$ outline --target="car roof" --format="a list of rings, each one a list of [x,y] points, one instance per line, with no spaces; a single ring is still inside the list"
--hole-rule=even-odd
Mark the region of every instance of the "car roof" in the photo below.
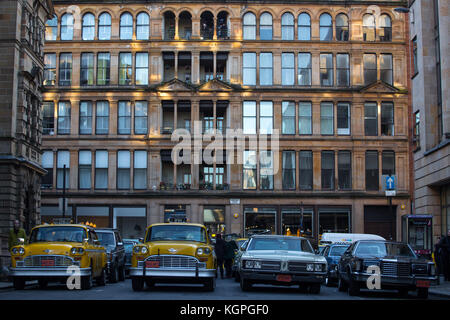
[[[119,232],[119,231],[118,229],[110,228],[100,228],[96,229],[97,233],[99,231],[108,231],[115,232]]]
[[[273,239],[277,238],[278,240],[279,238],[286,239],[291,239],[306,240],[306,238],[302,237],[291,236],[279,235],[254,235],[249,238],[256,238],[254,239],[260,238],[264,238]]]
[[[172,222],[168,223],[156,223],[149,226],[147,227],[150,228],[154,226],[169,225],[186,225],[191,226],[206,227],[202,224],[194,223],[176,222]]]
[[[398,244],[400,244],[406,245],[408,244],[403,242],[391,240],[359,240],[354,242],[361,243],[361,242],[374,243],[379,242],[383,243]]]
[[[36,226],[32,229],[42,228],[53,227],[80,227],[91,230],[96,230],[93,227],[82,224],[44,224]]]

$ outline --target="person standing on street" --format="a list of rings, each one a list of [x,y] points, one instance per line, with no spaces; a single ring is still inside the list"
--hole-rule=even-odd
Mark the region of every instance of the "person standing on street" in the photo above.
[[[225,242],[225,246],[224,261],[226,273],[226,278],[231,278],[232,276],[232,268],[233,260],[235,256],[235,252],[238,248],[235,242],[236,241],[230,240]]]
[[[15,246],[20,244],[19,239],[21,238],[25,241],[27,240],[27,236],[25,231],[24,229],[20,227],[20,223],[19,220],[15,220],[13,229],[10,230],[8,241],[8,249],[9,251]]]
[[[440,249],[440,258],[442,265],[445,281],[450,281],[450,230],[449,228],[447,235],[447,236],[442,237],[438,245]]]
[[[225,242],[222,238],[220,233],[216,235],[215,251],[217,259],[217,266],[219,270],[221,278],[222,280],[224,276],[224,260],[225,246]]]

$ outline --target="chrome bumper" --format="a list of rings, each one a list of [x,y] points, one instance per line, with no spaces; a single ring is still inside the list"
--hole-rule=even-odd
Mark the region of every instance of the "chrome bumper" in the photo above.
[[[423,277],[417,276],[401,277],[381,275],[381,285],[392,286],[398,285],[399,286],[405,285],[408,286],[415,286],[418,281],[429,281],[430,285],[437,285],[437,277],[421,276]],[[359,272],[352,272],[355,281],[362,282],[366,282],[370,276],[374,276],[374,274],[371,274]]]
[[[10,268],[9,277],[26,277],[31,278],[35,277],[38,278],[43,277],[47,278],[56,277],[68,277],[72,275],[87,276],[91,275],[91,268],[78,268],[76,274],[74,269],[68,269],[73,266],[67,267],[28,267]],[[79,269],[79,274],[77,273]]]
[[[280,272],[266,272],[244,271],[240,271],[240,277],[249,280],[256,282],[260,281],[265,282],[280,282],[276,280],[278,275],[289,275],[292,277],[290,283],[304,282],[313,283],[323,283],[326,275],[326,273],[322,272],[321,273],[317,272],[313,273],[304,273],[298,274],[300,273]]]
[[[214,269],[198,268],[200,269],[186,269],[152,268],[142,268],[130,267],[130,277],[164,277],[171,278],[169,277],[178,278],[210,278],[215,277],[216,270]]]

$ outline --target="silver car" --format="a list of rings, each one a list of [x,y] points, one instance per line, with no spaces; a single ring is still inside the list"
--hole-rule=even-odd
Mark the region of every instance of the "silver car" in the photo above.
[[[269,235],[258,235],[250,238],[245,250],[242,254],[238,268],[241,289],[244,291],[251,289],[252,284],[293,285],[299,285],[301,289],[306,289],[311,293],[318,294],[326,276],[327,270],[327,260],[322,256],[315,254],[313,249],[308,239],[300,237]]]

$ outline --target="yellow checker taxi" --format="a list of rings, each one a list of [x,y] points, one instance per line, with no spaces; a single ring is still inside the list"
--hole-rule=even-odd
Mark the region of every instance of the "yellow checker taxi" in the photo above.
[[[51,224],[49,225],[41,225],[32,229],[28,243],[15,246],[11,248],[12,265],[9,275],[13,281],[15,289],[19,290],[24,288],[25,281],[30,280],[38,280],[40,287],[43,288],[51,281],[60,281],[65,283],[69,277],[75,275],[80,276],[79,282],[81,289],[88,289],[92,287],[93,279],[95,279],[98,285],[105,285],[106,279],[107,258],[105,248],[101,246],[97,238],[94,228],[86,225],[70,224],[61,224],[55,225]]]
[[[130,270],[130,274],[132,281],[132,287],[134,291],[141,291],[145,284],[150,288],[156,283],[204,283],[204,288],[208,291],[213,291],[216,283],[216,278],[217,260],[206,227],[200,224],[184,223],[162,223],[150,225],[147,229],[144,241],[133,248],[132,263]]]

